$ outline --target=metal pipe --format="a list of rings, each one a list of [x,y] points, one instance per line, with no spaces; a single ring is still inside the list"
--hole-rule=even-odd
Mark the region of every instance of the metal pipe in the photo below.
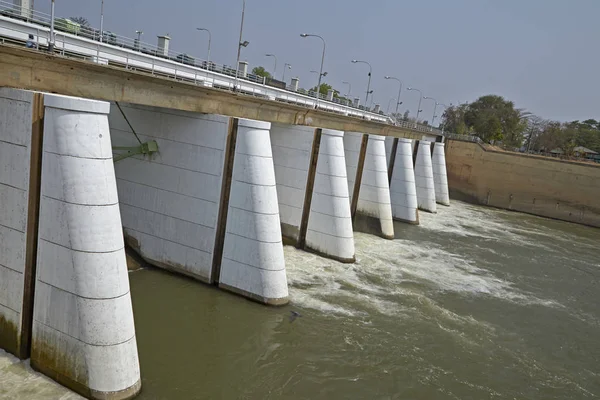
[[[372,72],[372,67],[370,63],[366,61],[358,60],[352,60],[352,63],[364,63],[368,65],[369,65],[370,71],[369,69],[368,79],[368,83],[365,101],[365,107],[367,106],[369,94],[370,94],[370,87]]]
[[[205,28],[197,28],[198,31],[205,31],[208,33],[208,37],[209,37],[208,43],[207,62],[207,68],[211,67],[210,66],[210,62],[211,44],[211,31]]]
[[[239,73],[239,65],[242,42],[243,26],[244,22],[245,8],[246,1],[244,0],[243,1],[243,5],[241,17],[240,33],[239,38],[237,55],[236,66],[236,72],[234,86],[234,91],[237,90],[238,77]]]
[[[399,79],[395,77],[389,76],[385,76],[385,79],[392,79],[398,81],[400,84],[397,100],[395,112],[396,116],[398,113],[398,109],[400,104],[402,104],[402,102],[400,101],[403,82]]]
[[[48,51],[52,53],[54,51],[55,43],[55,12],[55,0],[51,0],[51,15],[50,36],[50,40],[48,46]]]
[[[317,37],[321,39],[323,43],[323,49],[321,63],[317,86],[316,91],[316,103],[315,108],[318,108],[319,102],[319,95],[321,83],[321,81],[323,74],[323,69],[326,46],[325,40],[321,37],[321,36],[313,34],[308,34],[304,33],[300,35],[300,36],[304,38],[309,37]]]
[[[273,57],[274,59],[274,68],[272,74],[272,78],[275,79],[275,76],[277,64],[277,57],[273,54],[265,54],[266,57]]]
[[[100,29],[100,41],[102,44],[103,40],[103,34],[104,16],[104,0],[101,0],[101,10]]]
[[[434,106],[432,120],[431,125],[432,127],[435,119],[436,114],[435,116],[437,105],[437,100],[431,97],[425,96],[424,95],[423,99],[429,99],[434,101]]]
[[[418,119],[419,115],[422,110],[421,109],[421,102],[423,97],[422,92],[418,89],[409,87],[407,90],[414,90],[419,92],[420,93],[420,97],[417,112],[416,121],[418,124]]]

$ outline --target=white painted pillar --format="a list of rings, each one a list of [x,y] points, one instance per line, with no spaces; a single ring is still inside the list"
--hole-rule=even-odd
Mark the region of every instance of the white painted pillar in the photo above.
[[[413,163],[411,140],[399,138],[390,186],[392,212],[394,219],[404,222],[415,224],[419,224],[417,196]]]
[[[384,137],[375,135],[369,135],[357,207],[357,214],[377,219],[380,226],[380,233],[384,238],[393,239],[394,235],[390,196],[388,180],[388,166],[387,162]],[[348,186],[350,194],[350,199],[352,199],[362,138],[362,134],[355,132],[346,132],[344,136],[344,145],[348,178]]]
[[[388,167],[389,169],[389,164],[391,157],[391,153],[393,145],[394,137],[388,136],[386,137],[385,138],[385,148],[386,158],[388,162]]]
[[[447,176],[444,147],[444,143],[439,142],[435,142],[432,158],[432,163],[434,182],[435,194],[437,203],[448,206],[450,205]]]
[[[394,239],[394,233],[388,175],[388,165],[385,150],[385,137],[376,135],[369,135],[359,196],[357,211],[364,215],[378,219],[380,224],[381,233],[384,238],[390,239]]]
[[[335,130],[323,129],[321,137],[315,180],[306,236],[306,246],[309,248],[343,262],[355,262],[355,252],[352,223],[350,208],[350,198],[348,189],[346,164],[344,150],[344,132]]]
[[[288,303],[288,291],[279,214],[276,184],[269,131],[271,123],[241,119],[239,121],[225,236],[219,282],[219,286],[223,288],[268,304],[279,305]]]
[[[140,391],[141,383],[133,316],[113,162],[108,121],[109,103],[55,95],[45,95],[45,117],[38,252],[31,362],[32,367],[91,399],[129,399]]]
[[[307,181],[315,128],[295,125],[287,125],[275,123],[271,125],[270,135],[277,188],[277,195],[283,236],[287,239],[297,242],[299,238]]]
[[[431,154],[431,142],[422,140],[418,144],[417,155],[415,165],[415,177],[418,207],[423,210],[434,213],[436,212],[436,203],[432,165]]]

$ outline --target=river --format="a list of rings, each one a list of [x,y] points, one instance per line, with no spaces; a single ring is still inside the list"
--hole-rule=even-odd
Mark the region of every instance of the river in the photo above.
[[[437,215],[421,213],[421,226],[396,224],[396,240],[388,241],[368,234],[356,233],[357,264],[343,265],[291,247],[284,248],[292,303],[284,308],[270,308],[169,273],[148,269],[130,273],[130,277],[144,390],[138,399],[575,399],[600,397],[600,230],[453,201],[451,208],[441,207]],[[76,398],[15,360],[0,354],[0,397],[67,400]],[[290,322],[291,309],[302,315]]]

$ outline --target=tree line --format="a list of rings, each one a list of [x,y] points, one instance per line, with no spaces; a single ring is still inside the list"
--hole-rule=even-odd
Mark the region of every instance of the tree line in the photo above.
[[[449,132],[466,135],[475,135],[481,138],[484,142],[500,145],[504,148],[539,153],[548,153],[554,150],[558,150],[567,155],[573,155],[576,147],[581,146],[600,153],[600,121],[593,119],[588,119],[584,121],[559,122],[542,118],[520,108],[516,108],[513,102],[496,95],[485,95],[471,103],[451,106],[445,110],[440,127]]]

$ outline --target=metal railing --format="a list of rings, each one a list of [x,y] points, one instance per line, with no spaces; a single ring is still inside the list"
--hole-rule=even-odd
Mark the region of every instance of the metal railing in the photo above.
[[[92,27],[77,24],[66,18],[55,18],[55,27],[54,50],[62,55],[88,60],[101,64],[109,64],[161,76],[165,76],[206,86],[229,90],[236,90],[241,93],[295,104],[311,108],[316,107],[316,92],[300,89],[295,91],[290,85],[285,89],[268,85],[265,78],[251,74],[238,74],[239,79],[236,88],[234,81],[236,69],[230,66],[209,62],[187,54],[164,49],[158,46],[122,36],[106,30],[102,32]],[[20,21],[21,25],[0,26],[0,41],[23,44],[29,41],[36,49],[46,49],[50,41],[50,15],[30,9],[25,9],[5,0],[0,0],[0,18],[5,17]],[[382,113],[375,113],[363,106],[355,107],[351,101],[334,98],[328,101],[326,95],[318,94],[321,101],[318,106],[322,110],[388,123],[413,130],[441,135],[440,131],[431,127],[410,122],[396,121]],[[7,29],[15,34],[8,36]],[[29,35],[34,35],[34,40],[28,39]]]

